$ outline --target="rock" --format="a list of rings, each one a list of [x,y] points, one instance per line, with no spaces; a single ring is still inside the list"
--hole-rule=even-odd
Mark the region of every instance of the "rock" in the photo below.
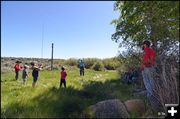
[[[87,108],[89,109],[85,110],[81,116],[83,118],[128,118],[129,116],[129,115],[124,105],[120,100],[116,99],[110,99],[112,100],[107,100],[96,103],[96,104],[89,107]]]
[[[136,112],[140,114],[141,116],[145,111],[145,105],[143,101],[139,99],[131,99],[133,100],[128,100],[125,102],[124,103],[127,110],[127,111],[131,113],[132,112]]]

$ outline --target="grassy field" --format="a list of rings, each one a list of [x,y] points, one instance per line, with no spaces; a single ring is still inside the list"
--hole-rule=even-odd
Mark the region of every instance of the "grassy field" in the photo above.
[[[76,68],[70,67],[66,69],[68,74],[67,79],[67,87],[65,90],[62,86],[59,90],[59,70],[49,71],[41,71],[39,79],[35,88],[32,88],[32,81],[31,70],[29,71],[29,75],[26,86],[22,84],[21,73],[20,71],[20,77],[17,82],[14,77],[15,73],[13,72],[5,73],[1,73],[1,118],[14,117],[19,117],[17,118],[24,117],[79,117],[83,110],[84,110],[89,106],[103,100],[117,98],[123,101],[134,98],[131,93],[132,89],[136,87],[135,85],[126,85],[122,84],[120,80],[116,71],[94,71],[89,69],[85,70],[85,76],[80,78],[79,74],[79,70]],[[130,117],[135,117],[139,115],[133,115]]]

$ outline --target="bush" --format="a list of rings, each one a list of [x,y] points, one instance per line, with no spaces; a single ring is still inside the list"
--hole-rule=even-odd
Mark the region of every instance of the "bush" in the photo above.
[[[54,60],[54,64],[60,65],[64,65],[65,64],[65,60],[63,59],[57,59],[59,60]]]
[[[94,69],[96,71],[103,71],[104,70],[104,66],[102,62],[103,61],[97,61],[97,63],[96,61],[92,67],[92,69]]]
[[[114,57],[116,58],[112,58],[104,59],[103,61],[104,67],[108,70],[116,70],[120,65],[120,60],[119,62],[118,58]]]
[[[134,70],[138,70],[140,67],[140,59],[141,57],[139,53],[132,52],[128,52],[128,53],[124,55],[120,54],[119,59],[120,57],[120,64],[121,64],[117,69],[120,75],[122,75],[125,73],[123,72],[128,72]]]
[[[85,68],[89,69],[90,68],[92,67],[94,63],[98,61],[100,59],[94,58],[87,58],[84,60],[85,64]]]
[[[73,58],[71,58],[65,61],[66,66],[67,65],[72,66],[77,66],[78,64],[78,63],[77,59]]]

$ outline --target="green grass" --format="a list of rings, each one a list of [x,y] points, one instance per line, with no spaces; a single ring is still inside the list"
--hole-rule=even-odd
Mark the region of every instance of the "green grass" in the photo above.
[[[67,87],[65,90],[63,87],[59,89],[59,84],[60,74],[58,70],[54,71],[41,71],[39,79],[35,88],[32,88],[32,82],[31,69],[30,71],[26,86],[22,84],[21,73],[18,81],[15,80],[14,76],[14,72],[4,73],[1,74],[1,118],[15,117],[19,118],[24,117],[79,117],[83,110],[84,110],[89,106],[103,100],[116,98],[122,101],[135,98],[131,94],[132,89],[135,88],[135,85],[126,85],[122,84],[120,80],[116,71],[101,71],[85,70],[85,76],[80,78],[79,74],[79,70],[76,68],[67,68]]]

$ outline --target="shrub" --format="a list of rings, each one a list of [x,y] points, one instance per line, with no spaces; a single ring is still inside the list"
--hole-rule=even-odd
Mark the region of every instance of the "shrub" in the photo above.
[[[120,60],[119,62],[118,58],[114,57],[115,58],[111,58],[105,59],[103,61],[104,67],[108,70],[116,70],[120,65]]]
[[[65,64],[65,60],[63,59],[57,59],[59,60],[54,60],[54,64],[63,65]]]
[[[102,62],[103,61],[97,61],[97,63],[96,61],[92,67],[92,69],[94,69],[96,71],[100,71],[104,70],[104,66]]]
[[[121,64],[117,69],[120,75],[122,75],[125,73],[123,72],[128,72],[134,70],[138,70],[140,67],[140,59],[141,57],[139,53],[131,52],[128,53],[124,55],[120,54],[119,59],[120,57],[120,64]]]
[[[78,63],[77,59],[73,58],[71,58],[67,60],[66,59],[65,64],[68,65],[73,66],[77,66],[78,64]]]
[[[94,63],[98,61],[100,59],[94,58],[87,58],[84,60],[85,64],[85,68],[89,69],[90,68],[92,67]]]
[[[156,72],[154,76],[154,84],[155,88],[154,90],[156,99],[158,99],[164,111],[166,110],[165,104],[178,104],[179,102],[179,67],[178,63],[179,64],[175,59],[175,57],[172,61],[168,59],[172,58],[173,59],[172,57],[162,57],[162,56],[159,58],[157,58],[157,63]]]

